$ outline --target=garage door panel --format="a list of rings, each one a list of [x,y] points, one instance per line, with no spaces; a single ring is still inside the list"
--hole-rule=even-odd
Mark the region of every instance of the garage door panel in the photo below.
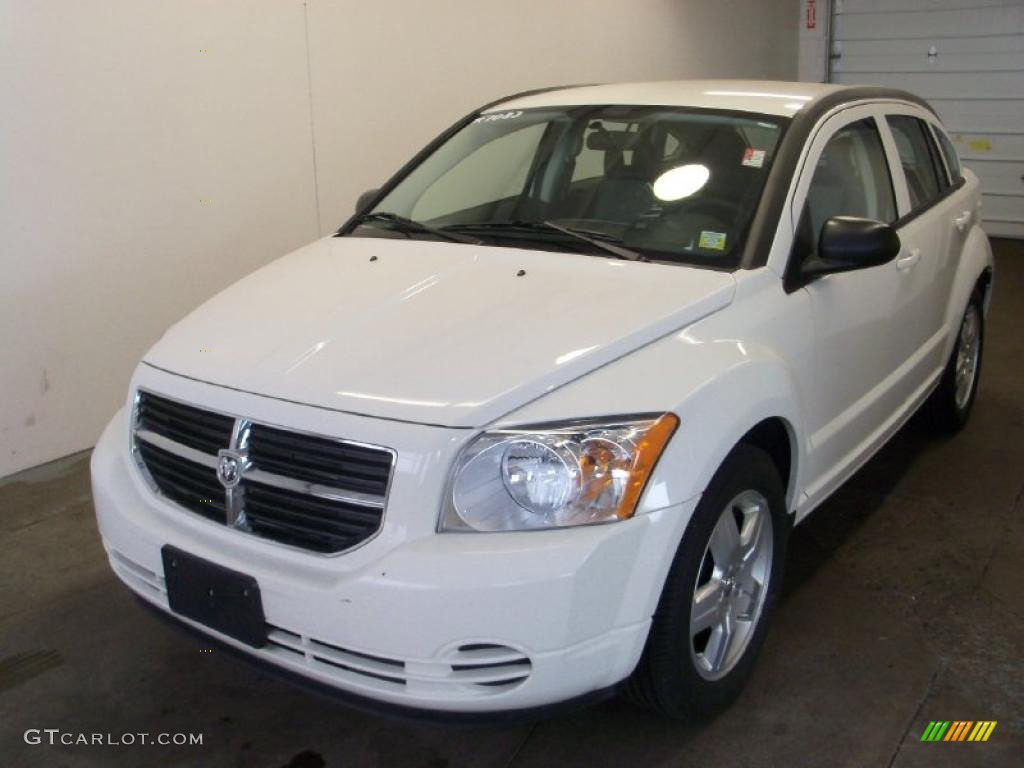
[[[848,84],[874,84],[906,89],[930,101],[950,133],[965,166],[979,176],[983,192],[982,217],[987,231],[994,235],[1024,237],[1024,0],[833,0],[830,80]]]
[[[991,220],[1024,223],[1024,217],[1020,217],[1019,205],[1020,199],[1012,196],[986,195],[983,201],[983,213],[984,217]]]
[[[886,56],[906,54],[914,57],[926,55],[930,46],[935,45],[938,59],[948,54],[1019,54],[1024,51],[1024,34],[1001,34],[975,37],[949,38],[928,37],[916,42],[905,40],[879,39],[867,40],[845,40],[836,43],[841,49],[842,59],[857,57]]]
[[[835,38],[844,40],[861,39],[899,39],[933,37],[961,37],[990,34],[1024,33],[1024,5],[1005,5],[986,8],[962,8],[955,10],[928,10],[903,12],[853,13],[845,9],[849,6],[844,4],[844,10],[836,15],[834,21]]]
[[[928,99],[954,96],[959,93],[977,89],[979,85],[979,77],[973,73],[931,72],[922,73],[886,72],[847,73],[834,69],[834,82],[842,83],[883,85],[908,90]],[[983,82],[986,95],[994,96],[1002,92],[1017,95],[1024,95],[1024,82],[1020,72],[984,72]]]
[[[986,220],[984,226],[985,232],[991,237],[1024,239],[1024,223],[1018,222],[1006,222]]]
[[[947,128],[959,154],[964,158],[968,158],[982,162],[1002,163],[1015,161],[1020,162],[1024,161],[1024,135],[1018,134],[1005,134],[958,132],[949,127],[948,121]]]
[[[930,102],[942,118],[948,130],[953,133],[980,134],[976,138],[981,138],[985,135],[1010,133],[1020,136],[1019,132],[1024,126],[1024,98],[999,100],[991,99],[931,99]]]
[[[962,158],[963,165],[969,168],[978,176],[982,183],[984,195],[1015,196],[1019,197],[1024,196],[1024,183],[1020,180],[1024,170],[1024,161],[1011,162],[1000,160],[979,159],[968,155]],[[1021,199],[1016,202],[1020,205]]]
[[[859,53],[852,52],[853,44],[843,45],[841,58],[836,61],[833,71],[838,73],[867,72],[957,72],[1018,71],[1024,69],[1024,48],[1016,52],[992,53],[951,53],[941,49],[935,56],[929,56],[929,43],[921,41],[911,46],[904,42],[898,44],[903,51],[895,54]]]
[[[834,0],[837,13],[849,14],[905,11],[912,12],[922,12],[963,9],[968,4],[975,8],[1004,6],[1008,4],[1007,0],[930,0],[924,4],[919,0]]]

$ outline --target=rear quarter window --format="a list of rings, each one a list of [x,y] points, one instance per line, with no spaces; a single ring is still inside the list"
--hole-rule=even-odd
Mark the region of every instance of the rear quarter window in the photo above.
[[[962,179],[962,174],[960,162],[957,152],[953,143],[949,138],[945,131],[934,125],[933,130],[939,141],[939,146],[947,167],[952,184],[958,184]]]

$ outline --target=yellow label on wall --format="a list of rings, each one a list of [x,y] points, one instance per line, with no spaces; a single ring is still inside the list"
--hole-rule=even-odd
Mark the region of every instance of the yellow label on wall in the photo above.
[[[982,137],[970,141],[968,145],[971,150],[986,152],[991,151],[992,145],[990,138]]]

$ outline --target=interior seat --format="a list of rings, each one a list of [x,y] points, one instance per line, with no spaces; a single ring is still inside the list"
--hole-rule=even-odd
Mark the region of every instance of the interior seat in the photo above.
[[[614,222],[631,223],[653,205],[651,187],[657,172],[658,153],[646,136],[618,132],[605,136],[598,133],[588,138],[588,147],[597,148],[603,144],[605,149],[605,177],[596,189],[591,208],[593,218]]]

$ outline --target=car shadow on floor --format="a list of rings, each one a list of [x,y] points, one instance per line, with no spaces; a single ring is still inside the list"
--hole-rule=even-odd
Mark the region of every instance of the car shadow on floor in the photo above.
[[[852,477],[806,519],[792,531],[788,549],[782,597],[783,602],[808,582],[821,567],[873,516],[889,497],[894,489],[925,449],[935,440],[920,422],[913,420],[905,426],[873,457]]]

